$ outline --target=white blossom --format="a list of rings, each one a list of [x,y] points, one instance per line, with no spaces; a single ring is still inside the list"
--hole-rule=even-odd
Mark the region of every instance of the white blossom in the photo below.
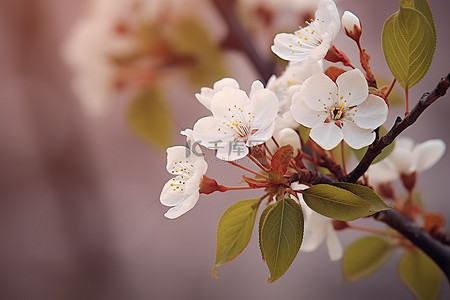
[[[279,113],[281,115],[290,110],[292,99],[293,94],[298,91],[300,86],[306,79],[315,74],[323,73],[323,64],[322,60],[316,62],[309,65],[305,66],[296,65],[290,62],[281,76],[277,77],[278,76],[272,75],[269,80],[266,87],[271,90],[275,92],[280,102]]]
[[[337,146],[342,139],[352,148],[359,149],[372,143],[376,137],[373,130],[382,125],[387,117],[388,107],[382,98],[368,93],[368,84],[363,74],[357,69],[340,74],[335,83],[325,74],[316,74],[306,80],[298,93],[294,94],[291,110],[295,120],[305,126],[311,128],[310,137],[324,149],[330,150]]]
[[[305,223],[304,224],[304,235],[300,251],[307,252],[315,251],[325,240],[327,247],[329,256],[332,261],[336,261],[341,259],[343,255],[343,248],[341,243],[333,226],[333,219],[329,218],[318,213],[309,208],[302,198],[301,194],[297,194],[301,201],[301,206],[303,211]],[[309,188],[305,185],[295,183],[291,187],[298,190]]]
[[[343,250],[342,245],[333,226],[332,219],[317,213],[311,209],[307,205],[303,205],[303,209],[305,216],[304,234],[301,251],[307,252],[311,252],[315,250],[325,241],[327,246],[329,256],[332,261],[336,261],[341,259],[343,255]]]
[[[368,170],[369,182],[374,185],[395,180],[399,178],[401,174],[408,175],[422,172],[432,167],[441,159],[444,154],[446,149],[446,145],[444,141],[440,139],[431,139],[421,143],[417,144],[409,137],[399,137],[396,141],[394,149],[385,159],[371,166]]]
[[[299,64],[309,64],[320,60],[324,58],[330,47],[332,42],[340,30],[340,20],[338,11],[335,3],[331,0],[319,0],[314,20],[311,20],[306,27],[296,31],[292,34],[288,33],[281,33],[276,35],[274,39],[274,44],[271,49],[276,55],[285,60],[296,62]]]
[[[166,206],[173,206],[165,213],[165,217],[172,219],[179,217],[194,207],[199,198],[199,194],[200,184],[208,166],[203,156],[193,152],[192,150],[183,146],[176,146],[167,148],[167,171],[176,176],[168,181],[163,188],[160,197],[160,202]]]
[[[358,40],[361,34],[361,24],[359,18],[351,12],[349,11],[345,11],[342,17],[342,25],[345,32],[348,36],[355,40]]]
[[[259,81],[255,81],[252,86],[251,92],[249,96],[243,91],[239,89],[229,87],[225,87],[214,95],[211,101],[211,108],[212,116],[205,117],[197,121],[193,128],[195,140],[205,147],[217,150],[216,156],[220,159],[227,160],[236,160],[247,155],[249,147],[261,144],[271,138],[274,130],[274,121],[277,115],[278,107],[278,101],[276,96],[272,91],[265,89]]]
[[[235,79],[231,78],[224,78],[214,83],[213,88],[204,87],[202,88],[200,93],[195,94],[195,96],[201,104],[205,106],[208,110],[211,110],[211,101],[213,97],[217,92],[222,91],[225,87],[229,87],[237,89],[239,89],[239,84]]]

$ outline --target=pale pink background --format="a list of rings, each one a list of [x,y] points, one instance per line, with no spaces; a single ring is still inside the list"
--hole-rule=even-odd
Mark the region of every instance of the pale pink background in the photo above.
[[[90,118],[85,115],[70,88],[70,80],[73,75],[61,59],[61,44],[76,19],[83,11],[84,1],[54,0],[0,0],[0,299],[318,299],[411,299],[412,295],[401,283],[395,272],[399,251],[381,271],[357,283],[348,284],[342,279],[339,263],[330,263],[324,246],[313,254],[300,254],[283,278],[272,284],[267,284],[268,272],[260,257],[256,236],[240,258],[218,270],[218,281],[209,274],[214,261],[216,228],[219,217],[230,204],[257,194],[232,193],[202,196],[196,208],[176,221],[163,218],[166,208],[159,203],[159,191],[169,176],[165,170],[165,154],[141,141],[127,129],[124,121],[125,101],[116,101],[105,115],[98,118]],[[377,74],[386,70],[381,51],[380,37],[383,21],[397,9],[397,1],[370,1],[340,0],[340,10],[350,9],[364,21],[363,43],[373,57],[372,66]],[[449,2],[445,0],[430,0],[437,24],[438,42],[434,61],[426,78],[410,92],[414,104],[422,93],[434,88],[439,78],[449,72]],[[448,190],[450,154],[446,154],[438,165],[421,176],[419,183],[428,207],[450,218]],[[428,110],[406,134],[420,141],[430,138],[442,138],[450,145],[450,96],[448,95]],[[174,134],[186,127],[191,127],[197,118],[207,114],[191,94],[169,100],[174,118],[180,126],[174,129]],[[211,164],[207,174],[226,184],[235,184],[242,172],[221,163]],[[448,284],[444,279],[440,299],[448,299],[450,295]],[[253,78],[244,75],[252,72],[242,70],[240,77],[247,89]],[[346,245],[354,239],[355,233],[345,232],[340,236]],[[336,42],[352,56],[356,55],[355,48]],[[176,136],[176,144],[183,144],[183,137]]]

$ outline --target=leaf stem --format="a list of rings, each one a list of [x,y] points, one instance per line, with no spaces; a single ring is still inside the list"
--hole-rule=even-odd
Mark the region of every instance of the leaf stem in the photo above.
[[[394,86],[395,86],[396,80],[395,78],[394,78],[389,88],[389,89],[386,94],[385,96],[386,100],[392,91]]]
[[[229,163],[244,170],[245,170],[258,176],[265,177],[263,178],[267,179],[269,178],[265,175],[261,173],[259,173],[246,167],[239,164],[233,161],[228,161],[228,163]]]
[[[223,186],[225,187],[227,191],[232,190],[242,190],[257,189],[256,187],[244,186],[234,186],[236,187]]]
[[[340,144],[341,152],[342,165],[345,176],[347,176],[348,172],[347,174],[346,164],[345,155],[344,147],[345,145],[343,139]]]
[[[265,167],[251,155],[246,156],[248,157],[262,170],[266,172],[270,171]]]
[[[405,88],[405,107],[406,105],[405,112],[405,116],[408,115],[409,111],[409,89],[407,88]]]

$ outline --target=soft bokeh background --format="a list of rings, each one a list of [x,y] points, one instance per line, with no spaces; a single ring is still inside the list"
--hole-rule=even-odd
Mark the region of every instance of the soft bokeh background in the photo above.
[[[54,0],[0,0],[0,299],[320,299],[409,299],[413,296],[402,284],[395,271],[400,251],[379,272],[356,283],[345,283],[341,275],[339,263],[330,263],[324,246],[314,253],[300,253],[286,275],[273,284],[267,284],[268,272],[260,257],[256,236],[242,255],[233,262],[219,269],[219,280],[211,278],[210,273],[214,261],[216,228],[219,217],[230,204],[255,194],[232,193],[203,196],[194,210],[176,220],[165,219],[162,214],[167,210],[159,202],[159,191],[170,176],[165,172],[165,153],[141,141],[126,127],[124,113],[127,101],[115,101],[103,116],[92,118],[84,113],[70,86],[73,75],[61,58],[61,46],[74,23],[83,12],[86,1]],[[372,66],[377,75],[387,70],[381,51],[380,36],[384,20],[397,9],[396,1],[373,1],[339,0],[340,11],[351,10],[363,20],[363,43],[373,57]],[[414,104],[422,93],[435,87],[437,81],[449,71],[449,2],[445,0],[429,0],[436,20],[438,38],[435,59],[425,79],[410,91]],[[419,184],[428,208],[443,213],[449,220],[448,190],[450,155],[448,151],[439,164],[421,176]],[[406,134],[420,141],[430,138],[442,138],[450,145],[450,99],[448,95],[432,106]],[[169,103],[176,123],[174,134],[191,125],[206,112],[192,94],[179,96],[175,81],[175,89]],[[240,171],[220,163],[211,164],[207,175],[227,184],[234,184],[240,176]],[[247,89],[256,75],[244,63],[237,75]],[[346,45],[342,36],[336,43],[352,57],[357,54],[352,44]],[[345,244],[350,243],[358,234],[346,231],[340,235]],[[450,295],[447,281],[443,280],[443,290],[439,299],[448,299]],[[184,138],[176,136],[176,144],[184,144]],[[239,63],[245,62],[243,58],[235,57]]]

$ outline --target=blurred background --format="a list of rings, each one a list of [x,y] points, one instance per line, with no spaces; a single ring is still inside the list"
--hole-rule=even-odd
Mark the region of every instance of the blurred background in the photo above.
[[[214,261],[217,224],[222,212],[233,203],[259,194],[240,192],[202,196],[194,209],[176,220],[165,219],[163,215],[167,208],[159,204],[159,192],[170,176],[165,169],[165,144],[184,145],[184,138],[177,132],[191,127],[198,118],[209,114],[193,95],[203,86],[210,86],[222,76],[235,76],[246,91],[258,76],[248,59],[235,51],[229,51],[221,58],[223,66],[201,78],[186,72],[192,58],[173,53],[179,63],[158,65],[147,58],[170,53],[165,47],[146,53],[146,59],[132,59],[136,56],[108,57],[121,72],[116,78],[96,63],[99,53],[108,50],[130,54],[128,46],[101,40],[102,25],[91,20],[102,16],[108,23],[108,13],[128,12],[113,3],[130,1],[103,1],[104,5],[96,8],[87,0],[14,0],[0,0],[0,299],[331,299],[409,299],[413,298],[396,273],[397,263],[402,251],[397,251],[380,271],[356,283],[346,283],[342,277],[339,262],[330,262],[324,245],[313,253],[300,253],[287,273],[275,283],[267,284],[268,270],[260,256],[256,235],[241,256],[218,270],[219,279],[213,279],[210,274]],[[268,50],[275,32],[296,30],[300,19],[314,12],[309,3],[293,16],[288,6],[261,5],[254,1],[242,1],[238,11],[264,58],[277,60]],[[381,49],[381,32],[384,21],[399,8],[397,1],[372,1],[338,0],[339,11],[352,10],[363,22],[363,45],[372,57],[371,65],[377,78],[389,73]],[[201,14],[192,18],[203,21],[213,43],[226,36],[226,27],[212,6],[199,1],[167,1],[172,7],[161,9],[156,0],[148,0],[147,15],[140,13],[138,18],[156,20],[145,32],[153,34],[149,43],[170,37],[170,21],[186,9]],[[449,2],[445,0],[429,0],[437,28],[437,46],[433,63],[426,77],[409,92],[414,105],[424,92],[433,89],[440,78],[449,72]],[[143,88],[150,89],[157,86],[164,97],[166,117],[167,126],[150,125],[164,133],[151,141],[144,133],[140,121],[130,122],[131,101]],[[439,164],[419,177],[419,188],[428,209],[450,218],[447,186],[449,178],[450,156],[448,150]],[[420,142],[432,138],[440,138],[450,145],[450,95],[431,106],[412,128],[404,133]],[[241,171],[216,161],[209,166],[208,175],[225,184],[235,184],[241,176]],[[357,62],[357,48],[341,33],[334,43]],[[114,82],[113,88],[89,96],[85,92],[107,85],[97,80],[104,73]],[[345,246],[362,234],[344,231],[339,234]],[[115,24],[117,32],[125,34],[136,25],[133,21]],[[448,299],[450,295],[448,284],[443,277],[440,299]],[[387,127],[402,110],[398,108],[391,111]],[[84,31],[94,33],[89,39],[73,38]],[[127,73],[129,64],[136,70],[154,70],[151,74],[139,72]],[[93,105],[89,97],[102,100]],[[127,16],[142,10],[135,7]],[[385,75],[385,85],[393,79]],[[155,17],[156,12],[162,12],[163,18]],[[79,58],[91,55],[85,62]]]

